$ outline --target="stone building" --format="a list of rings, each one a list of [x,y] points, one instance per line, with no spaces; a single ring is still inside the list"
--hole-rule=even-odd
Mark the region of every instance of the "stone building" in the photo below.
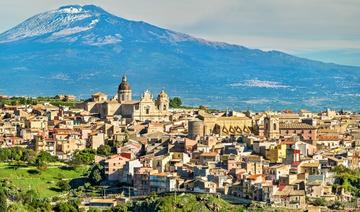
[[[125,119],[127,123],[134,121],[164,121],[168,120],[169,116],[168,110],[169,108],[169,98],[165,91],[161,91],[156,100],[153,99],[153,96],[149,90],[144,91],[140,99],[141,100],[132,100],[132,90],[130,85],[126,76],[123,76],[122,81],[118,87],[117,93],[114,98],[109,100],[107,95],[103,93],[99,92],[92,95],[91,101],[85,103],[81,105],[85,110],[93,114],[98,114],[102,118],[107,118],[116,116],[120,116],[121,118]]]
[[[198,117],[202,122],[201,126],[199,127],[203,128],[199,131],[205,135],[212,135],[216,134],[222,136],[239,136],[243,134],[246,134],[251,133],[252,124],[252,120],[246,116],[229,116],[225,115],[221,116],[215,116],[211,114],[207,113],[203,111],[199,111],[199,117]],[[194,126],[191,123],[190,126]],[[191,132],[194,129],[190,129]]]
[[[269,115],[264,118],[264,133],[266,138],[271,139],[278,139],[280,135],[279,124],[279,118],[274,116]]]

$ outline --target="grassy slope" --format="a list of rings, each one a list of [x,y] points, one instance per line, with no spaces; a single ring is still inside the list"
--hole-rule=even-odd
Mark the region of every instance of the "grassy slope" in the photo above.
[[[211,195],[201,195],[197,196],[189,194],[184,195],[176,197],[176,202],[174,196],[166,196],[160,199],[160,211],[170,211],[174,210],[174,205],[176,205],[176,211],[199,211],[203,212],[212,211],[216,208],[222,211],[242,211],[244,207],[240,206],[231,205],[223,199],[217,198]]]
[[[223,199],[217,197],[213,195],[200,194],[196,194],[198,195],[186,193],[188,194],[178,194],[175,198],[175,194],[170,194],[154,198],[150,195],[146,200],[135,203],[135,207],[128,207],[127,209],[131,211],[145,211],[143,212],[151,211],[170,212],[168,211],[176,212],[189,211],[206,212],[210,212],[214,211],[223,212],[232,211],[237,212],[256,211],[260,212],[265,211],[273,212],[302,211],[300,210],[290,210],[281,208],[265,207],[247,207],[243,205],[237,205],[231,204]],[[148,202],[152,202],[152,204],[147,204]],[[153,207],[155,204],[155,208]]]
[[[68,170],[60,168],[60,164],[49,166],[47,170],[41,171],[37,174],[31,174],[27,171],[32,170],[37,170],[36,167],[23,167],[16,169],[11,167],[6,164],[0,164],[0,179],[8,179],[18,188],[26,190],[31,189],[35,189],[39,193],[40,197],[50,197],[55,196],[60,194],[56,189],[56,184],[60,179],[64,178],[68,180],[81,177],[86,171],[87,167],[78,168],[75,170]]]

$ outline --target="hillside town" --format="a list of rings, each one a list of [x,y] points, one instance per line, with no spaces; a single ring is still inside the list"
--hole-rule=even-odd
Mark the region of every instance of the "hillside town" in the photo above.
[[[243,112],[210,110],[204,106],[198,108],[182,107],[180,98],[170,98],[164,90],[154,97],[150,90],[145,90],[139,99],[134,100],[129,79],[124,75],[114,97],[101,92],[94,93],[89,100],[77,102],[74,106],[56,106],[47,102],[35,104],[2,104],[0,108],[0,147],[4,149],[19,147],[37,152],[46,152],[61,162],[71,162],[79,152],[92,151],[96,153],[94,160],[89,165],[99,164],[104,177],[98,185],[106,186],[110,193],[111,187],[126,187],[122,191],[127,201],[157,193],[193,193],[218,195],[226,199],[249,201],[274,207],[305,210],[311,207],[332,207],[353,208],[360,207],[360,114],[349,111],[334,111],[329,109],[315,112],[306,110],[294,111],[289,110],[256,112],[247,111]],[[85,207],[113,207],[125,200],[103,194],[96,197],[82,199],[81,204]],[[65,100],[75,100],[75,96],[69,96]]]

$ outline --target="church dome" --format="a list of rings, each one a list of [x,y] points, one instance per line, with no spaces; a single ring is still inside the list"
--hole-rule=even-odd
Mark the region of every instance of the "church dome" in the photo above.
[[[127,76],[123,76],[122,81],[119,86],[118,89],[119,90],[131,90],[131,87],[127,80]]]

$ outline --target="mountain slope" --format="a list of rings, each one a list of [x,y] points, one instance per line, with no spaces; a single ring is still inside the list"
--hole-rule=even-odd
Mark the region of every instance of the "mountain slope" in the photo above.
[[[96,6],[90,5],[86,6],[70,5],[34,16],[6,32],[0,34],[0,93],[11,95],[54,95],[60,93],[71,93],[84,98],[99,90],[113,95],[123,73],[127,73],[135,94],[139,95],[142,90],[149,88],[155,93],[164,87],[172,96],[178,95],[184,98],[186,104],[205,104],[213,107],[260,110],[270,108],[275,109],[284,108],[297,109],[301,108],[318,109],[328,107],[360,110],[360,68],[323,63],[300,58],[276,51],[267,52],[219,42],[211,42],[154,26],[144,22],[130,21],[113,15]]]

